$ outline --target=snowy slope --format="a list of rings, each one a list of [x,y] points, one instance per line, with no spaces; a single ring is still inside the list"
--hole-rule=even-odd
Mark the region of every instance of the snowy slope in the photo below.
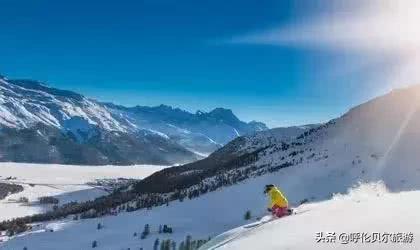
[[[420,216],[417,212],[420,208],[420,191],[396,193],[387,193],[383,187],[375,187],[371,185],[366,185],[353,190],[347,195],[337,195],[331,200],[313,204],[303,205],[295,210],[298,214],[269,222],[260,226],[247,228],[247,226],[236,228],[216,237],[206,244],[199,250],[222,249],[238,250],[257,249],[265,249],[269,250],[282,249],[298,250],[317,249],[418,249],[420,244],[417,238],[420,234]],[[374,233],[380,233],[381,237],[375,238]]]
[[[312,172],[307,181],[302,181],[294,188],[303,189],[312,189],[313,182],[329,184],[329,190],[342,192],[359,180],[366,181],[383,180],[392,191],[420,189],[420,168],[417,164],[420,160],[420,133],[418,129],[420,122],[420,86],[415,86],[410,88],[395,90],[388,94],[374,99],[352,109],[341,117],[315,128],[310,129],[296,140],[288,142],[284,146],[279,143],[273,143],[260,152],[257,160],[243,167],[244,169],[253,167],[257,169],[252,171],[264,173],[274,171],[287,163],[291,165],[289,171],[303,173],[307,171]],[[330,182],[335,179],[343,179],[340,183]]]
[[[420,205],[417,201],[420,197],[419,191],[398,193],[390,193],[381,185],[363,185],[345,195],[335,195],[333,199],[327,201],[302,205],[295,210],[299,214],[268,223],[258,228],[244,228],[240,225],[245,224],[240,209],[243,204],[240,199],[238,206],[226,206],[232,197],[242,190],[222,192],[215,192],[204,197],[181,203],[177,202],[171,203],[169,207],[165,206],[151,210],[143,210],[120,215],[80,221],[65,220],[57,222],[51,222],[41,226],[21,237],[17,237],[0,245],[0,249],[21,249],[25,246],[30,246],[30,249],[89,249],[93,240],[98,242],[98,249],[151,249],[156,238],[163,239],[169,238],[178,242],[184,240],[186,235],[190,235],[195,239],[205,239],[209,236],[214,236],[224,231],[228,231],[221,236],[214,237],[203,249],[334,249],[338,248],[355,249],[418,249],[418,241],[411,244],[380,243],[372,244],[350,243],[346,245],[339,244],[338,237],[335,244],[321,243],[315,242],[317,232],[336,232],[337,236],[342,233],[372,232],[405,233],[414,233],[414,240],[419,233],[420,223],[418,212]],[[135,232],[140,233],[147,222],[151,225],[151,235],[143,240],[133,236]],[[157,233],[159,224],[168,224],[174,228],[174,233],[170,235]],[[104,224],[104,228],[100,230],[95,229],[98,223]],[[222,213],[208,212],[214,209],[222,209]],[[54,229],[54,232],[44,232],[43,228]],[[207,213],[198,213],[202,209],[206,209]],[[264,216],[264,211],[255,215]],[[390,217],[390,210],[395,216]]]
[[[74,201],[80,201],[92,200],[97,197],[108,194],[102,189],[86,184],[97,179],[114,178],[130,178],[141,179],[149,175],[166,167],[166,166],[147,165],[127,166],[88,166],[54,165],[24,164],[11,163],[0,163],[0,182],[10,183],[14,183],[24,186],[24,191],[11,195],[0,201],[0,221],[9,219],[43,212],[52,208],[50,205],[41,205],[37,202],[39,197],[46,196],[54,196],[60,199],[60,204],[63,204]],[[28,197],[30,205],[21,204],[16,202],[20,197]],[[17,177],[12,180],[7,180],[8,177]]]
[[[271,129],[265,130],[254,133],[240,137],[235,140],[231,142],[237,155],[246,152],[253,152],[259,149],[279,145],[283,142],[291,142],[308,130],[317,128],[322,124],[307,124],[309,125],[301,126],[282,127]]]

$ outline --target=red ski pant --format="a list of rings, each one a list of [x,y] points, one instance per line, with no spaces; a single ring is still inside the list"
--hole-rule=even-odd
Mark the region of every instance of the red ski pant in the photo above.
[[[280,207],[276,205],[275,204],[272,208],[272,212],[273,216],[282,217],[286,215],[288,215],[288,208],[286,207]]]

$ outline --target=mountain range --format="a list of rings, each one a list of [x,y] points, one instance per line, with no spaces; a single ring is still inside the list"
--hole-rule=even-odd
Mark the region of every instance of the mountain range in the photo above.
[[[252,121],[248,123],[241,121],[229,109],[217,108],[209,112],[200,112],[192,113],[165,105],[150,107],[141,106],[129,107],[96,101],[74,92],[50,87],[43,83],[31,80],[16,80],[0,77],[0,161],[45,163],[82,164],[100,165],[105,164],[162,164],[167,165],[191,162],[204,157],[238,136],[268,129],[264,123]]]

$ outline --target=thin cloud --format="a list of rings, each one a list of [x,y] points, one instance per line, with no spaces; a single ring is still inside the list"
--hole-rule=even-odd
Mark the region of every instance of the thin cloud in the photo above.
[[[234,37],[224,42],[231,44],[252,44],[282,46],[302,48],[312,48],[328,50],[348,51],[366,57],[366,63],[377,62],[381,60],[390,61],[394,66],[392,71],[384,72],[381,80],[385,89],[395,86],[407,85],[420,82],[420,1],[414,0],[391,0],[369,1],[365,0],[354,8],[339,8],[335,11],[330,11],[321,15],[303,20],[298,20],[294,23],[260,32],[252,33]]]
[[[420,29],[417,27],[420,22],[420,2],[415,0],[401,1],[381,0],[383,1],[366,1],[362,7],[346,10],[342,10],[301,21],[277,28],[256,33],[248,34],[231,38],[227,42],[232,43],[286,45],[309,47],[320,47],[328,49],[346,49],[366,51],[397,52],[409,52],[420,49]]]

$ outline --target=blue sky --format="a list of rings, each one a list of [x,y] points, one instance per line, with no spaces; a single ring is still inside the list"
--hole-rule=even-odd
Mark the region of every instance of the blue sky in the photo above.
[[[181,1],[177,0],[108,1],[100,0],[81,1],[27,0],[0,0],[1,9],[0,22],[0,72],[10,78],[30,78],[44,81],[53,86],[77,91],[90,97],[125,105],[153,105],[166,104],[192,111],[201,110],[208,111],[216,107],[231,108],[243,121],[258,120],[267,123],[270,127],[320,122],[339,116],[352,106],[384,92],[384,88],[379,82],[384,71],[393,69],[384,55],[377,57],[354,51],[346,47],[324,46],[307,46],[300,43],[271,41],[271,32],[310,22],[312,18],[336,12],[340,1],[302,0],[291,1],[281,0],[254,1],[240,0]]]

